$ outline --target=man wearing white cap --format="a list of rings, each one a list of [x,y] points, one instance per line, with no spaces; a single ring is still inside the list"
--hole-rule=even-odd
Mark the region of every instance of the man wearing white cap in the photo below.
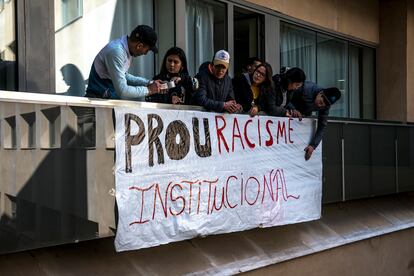
[[[227,73],[229,66],[230,57],[227,51],[223,50],[219,50],[215,55],[212,62],[208,66],[207,70],[200,73],[196,76],[199,82],[199,88],[194,95],[194,101],[195,103],[204,107],[209,110],[220,112],[226,111],[230,113],[234,113],[239,111],[243,108],[234,100],[234,93],[231,79]]]

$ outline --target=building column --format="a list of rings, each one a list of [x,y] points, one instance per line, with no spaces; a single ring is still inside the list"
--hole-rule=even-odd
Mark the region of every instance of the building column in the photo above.
[[[408,4],[407,9],[407,50],[406,48],[407,54],[407,122],[414,122],[414,1],[407,0]]]
[[[409,0],[380,0],[380,45],[377,58],[378,64],[377,114],[379,120],[389,120],[407,122],[414,122],[414,54],[412,50],[414,46],[414,4]]]
[[[19,91],[40,92],[53,93],[55,89],[55,63],[54,54],[55,50],[54,35],[54,0],[48,0],[42,1],[25,0],[21,1],[17,1],[17,22],[18,60],[19,84]]]

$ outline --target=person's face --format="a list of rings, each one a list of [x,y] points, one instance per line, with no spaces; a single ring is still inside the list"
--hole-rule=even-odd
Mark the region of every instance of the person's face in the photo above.
[[[248,72],[250,74],[252,74],[257,67],[258,65],[259,67],[260,63],[259,61],[254,61],[252,64],[247,66]]]
[[[213,74],[216,78],[220,79],[224,78],[225,75],[227,71],[227,68],[225,66],[221,64],[216,64],[218,65],[214,65],[212,70]]]
[[[324,99],[325,96],[324,96],[323,92],[319,92],[316,97],[314,103],[317,108],[322,109],[326,108],[327,107],[325,102]]]
[[[266,68],[262,66],[260,66],[260,68],[259,66],[253,74],[252,79],[252,80],[255,85],[259,85],[263,83],[266,77]]]
[[[167,71],[171,74],[176,74],[180,72],[182,68],[182,63],[178,55],[169,55],[166,60],[166,64],[165,65],[167,69]]]
[[[292,82],[294,83],[289,83],[287,89],[287,90],[291,91],[292,90],[296,90],[300,88],[301,86],[302,88],[303,83],[301,82]]]
[[[145,55],[147,54],[150,48],[149,46],[143,43],[140,42],[135,46],[133,55],[136,57],[138,56]]]

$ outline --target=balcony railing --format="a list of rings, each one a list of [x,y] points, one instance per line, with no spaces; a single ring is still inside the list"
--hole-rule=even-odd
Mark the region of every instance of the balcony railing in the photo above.
[[[93,99],[45,94],[0,91],[0,253],[10,252],[110,236],[114,234],[116,223],[116,212],[114,192],[114,134],[113,107],[124,106],[137,108],[202,109],[195,106],[176,106],[128,101]],[[414,190],[414,126],[388,123],[334,120],[329,123],[323,145],[323,202],[336,202]]]

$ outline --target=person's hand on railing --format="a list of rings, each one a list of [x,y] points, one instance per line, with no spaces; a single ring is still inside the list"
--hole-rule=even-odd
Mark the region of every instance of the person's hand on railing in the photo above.
[[[298,120],[301,121],[303,117],[300,111],[293,109],[291,110],[287,110],[286,115],[286,117],[291,117],[300,119]]]
[[[172,104],[183,104],[184,102],[182,98],[176,95],[173,95],[172,98]]]
[[[249,111],[249,115],[252,117],[256,116],[258,114],[259,110],[258,106],[253,106]]]
[[[240,105],[235,102],[237,101],[233,100],[231,100],[224,103],[224,110],[225,110],[230,113],[235,113],[239,111],[240,107]]]

